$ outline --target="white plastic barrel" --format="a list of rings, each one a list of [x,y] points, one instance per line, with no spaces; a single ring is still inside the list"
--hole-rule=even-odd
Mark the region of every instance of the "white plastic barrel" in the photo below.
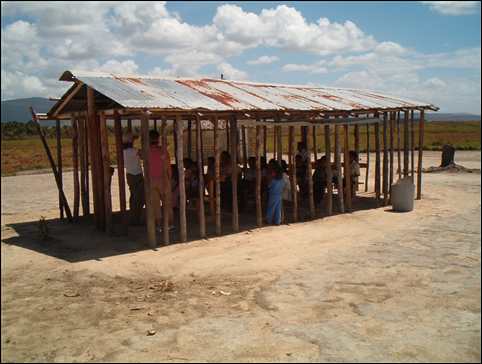
[[[415,185],[412,182],[410,177],[406,177],[401,179],[394,184],[392,186],[391,202],[394,211],[401,212],[408,212],[413,210],[414,204]]]

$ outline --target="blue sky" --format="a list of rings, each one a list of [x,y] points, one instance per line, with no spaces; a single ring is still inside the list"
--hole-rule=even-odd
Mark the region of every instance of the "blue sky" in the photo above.
[[[218,77],[222,73],[228,79],[248,79],[253,81],[319,85],[373,89],[390,94],[435,103],[445,112],[467,112],[480,114],[480,4],[476,2],[136,2],[83,3],[44,2],[2,2],[2,99],[38,96],[58,96],[69,86],[56,80],[65,69],[83,69],[121,73],[131,73],[173,77]]]

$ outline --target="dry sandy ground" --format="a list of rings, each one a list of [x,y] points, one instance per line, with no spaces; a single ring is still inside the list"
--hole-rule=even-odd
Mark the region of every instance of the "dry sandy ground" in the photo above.
[[[72,225],[54,220],[49,221],[52,239],[46,242],[39,241],[36,222],[41,214],[51,219],[57,217],[55,188],[51,174],[2,178],[2,265],[1,362],[28,361],[42,362],[85,361],[145,362],[168,361],[277,361],[281,362],[328,361],[481,362],[480,274],[481,234],[480,174],[424,174],[424,200],[417,201],[413,213],[392,213],[387,206],[303,223],[249,230],[237,234],[169,246],[153,250],[144,248],[142,231],[131,231],[129,237],[109,237],[96,231],[86,222]],[[458,152],[456,162],[467,167],[480,168],[480,152]],[[427,153],[426,166],[437,165],[440,153]],[[70,194],[71,185],[67,179],[66,187]]]

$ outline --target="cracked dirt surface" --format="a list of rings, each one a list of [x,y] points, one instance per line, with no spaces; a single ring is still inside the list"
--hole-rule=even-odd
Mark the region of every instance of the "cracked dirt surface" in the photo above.
[[[9,202],[2,199],[2,291],[1,362],[70,362],[242,361],[246,362],[273,361],[280,362],[329,361],[480,362],[480,296],[481,292],[480,269],[480,174],[433,174],[424,176],[424,199],[416,202],[414,211],[402,214],[392,213],[385,207],[296,224],[265,228],[217,238],[167,246],[154,251],[140,248],[125,252],[120,245],[130,243],[121,237],[109,238],[92,230],[91,226],[51,223],[52,242],[38,242],[35,223],[22,223],[38,219],[38,210],[27,211],[18,206],[3,214]],[[15,180],[2,180],[2,193],[21,194],[23,177],[18,175],[15,188],[3,189]],[[462,153],[464,166],[480,164],[479,153]],[[440,154],[428,154],[427,165],[435,165]]]

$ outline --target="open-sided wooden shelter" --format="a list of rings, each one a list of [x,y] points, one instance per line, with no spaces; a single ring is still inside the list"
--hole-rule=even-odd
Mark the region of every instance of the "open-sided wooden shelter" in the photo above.
[[[239,230],[237,180],[240,150],[246,167],[246,128],[254,128],[256,133],[255,154],[257,159],[256,196],[256,213],[258,227],[263,225],[260,191],[261,182],[260,157],[267,154],[266,140],[267,128],[273,128],[276,143],[273,152],[278,160],[282,159],[281,128],[289,128],[289,150],[288,157],[291,185],[296,187],[295,160],[295,127],[301,127],[303,139],[316,158],[316,134],[323,129],[325,140],[325,153],[330,163],[333,152],[338,175],[342,175],[342,159],[347,162],[349,150],[349,131],[352,126],[355,137],[355,151],[360,151],[359,135],[360,127],[374,125],[376,155],[375,168],[375,197],[381,204],[388,205],[390,198],[390,187],[394,179],[394,149],[398,151],[399,174],[415,179],[415,113],[418,113],[418,149],[417,199],[421,199],[423,143],[425,110],[439,110],[431,104],[388,96],[372,91],[323,87],[269,84],[211,79],[173,79],[79,71],[65,71],[59,80],[73,83],[72,87],[60,98],[45,117],[49,119],[71,120],[74,131],[73,148],[74,199],[73,218],[78,217],[81,203],[83,215],[89,215],[89,194],[92,189],[94,216],[97,227],[108,232],[112,229],[112,198],[110,188],[110,165],[107,132],[107,119],[114,119],[121,214],[126,217],[126,200],[124,166],[121,144],[122,121],[127,119],[127,128],[131,128],[131,119],[141,119],[141,140],[144,164],[145,190],[150,191],[148,140],[149,126],[161,122],[162,140],[166,140],[166,125],[172,123],[174,129],[175,155],[177,163],[180,193],[179,216],[179,238],[185,242],[187,234],[183,157],[184,151],[184,129],[188,130],[187,147],[191,150],[191,122],[196,124],[196,152],[199,169],[199,196],[204,201],[202,142],[202,126],[211,125],[214,135],[215,177],[215,221],[217,234],[222,233],[219,189],[220,139],[227,139],[232,159],[232,225],[235,232]],[[152,204],[146,193],[146,222],[149,245],[153,247],[157,244]],[[351,188],[345,188],[339,178],[338,195],[339,211],[351,211]],[[57,168],[49,154],[59,188],[59,202],[61,209],[66,208],[71,216],[62,188],[61,164]],[[203,202],[199,206],[199,228],[201,237],[207,236]],[[298,204],[296,188],[292,188],[293,212],[292,221],[298,221]],[[316,217],[313,199],[313,187],[309,177],[309,210],[312,218]],[[327,214],[333,213],[331,182],[327,190]],[[163,240],[169,243],[168,217],[164,214]],[[400,143],[403,139],[403,167],[401,166]],[[350,173],[345,173],[347,186],[351,186]],[[398,136],[398,148],[395,148],[394,135]],[[242,148],[237,147],[242,135]],[[221,124],[227,133],[220,133]],[[327,174],[331,177],[331,168],[327,168]],[[307,171],[311,176],[311,162]],[[344,163],[345,172],[350,163]],[[399,129],[403,122],[403,134]],[[369,180],[367,172],[365,186]],[[342,146],[340,133],[344,141]]]

